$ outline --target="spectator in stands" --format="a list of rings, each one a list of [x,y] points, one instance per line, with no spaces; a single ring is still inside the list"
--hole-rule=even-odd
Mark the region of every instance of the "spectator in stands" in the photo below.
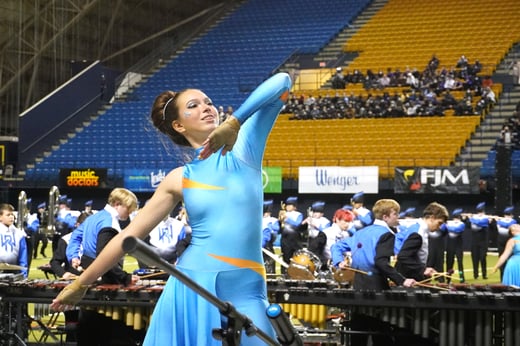
[[[345,81],[342,71],[342,69],[343,68],[340,67],[336,68],[336,72],[332,79],[332,85],[333,89],[345,89],[346,84]]]
[[[462,100],[464,101],[460,102],[459,103],[455,109],[455,115],[461,116],[464,115],[474,115],[475,113],[475,111],[472,105],[470,100]]]
[[[467,67],[469,62],[465,55],[461,55],[457,62],[456,67],[459,68]]]

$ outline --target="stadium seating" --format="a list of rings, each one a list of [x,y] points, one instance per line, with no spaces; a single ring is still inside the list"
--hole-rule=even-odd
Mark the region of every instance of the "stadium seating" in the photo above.
[[[212,98],[215,104],[237,108],[253,89],[275,71],[294,53],[316,53],[369,4],[370,0],[333,0],[323,3],[312,0],[291,1],[251,0],[245,2],[202,36],[196,39],[183,51],[178,52],[174,59],[136,88],[126,101],[114,103],[112,108],[72,138],[26,172],[26,180],[40,178],[43,172],[57,178],[59,167],[88,167],[104,165],[109,168],[109,176],[113,175],[117,179],[116,173],[127,167],[153,167],[165,164],[172,169],[184,162],[182,152],[173,146],[167,144],[147,120],[147,114],[155,96],[166,89],[179,90],[189,87],[201,88]]]
[[[278,165],[282,167],[282,173],[285,178],[296,178],[299,165],[312,166],[326,164],[332,166],[379,166],[381,178],[393,178],[395,166],[443,166],[452,164],[472,134],[480,123],[480,116],[450,117],[426,117],[375,119],[371,118],[357,119],[330,119],[303,121],[290,121],[290,115],[281,115],[278,120],[269,138],[264,158],[264,165],[271,166]]]

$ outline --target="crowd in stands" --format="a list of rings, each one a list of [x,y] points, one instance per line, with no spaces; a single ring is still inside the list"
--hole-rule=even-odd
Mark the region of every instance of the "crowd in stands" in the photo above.
[[[384,117],[426,116],[444,116],[447,110],[453,110],[454,115],[462,116],[467,115],[481,115],[496,103],[496,96],[492,89],[493,82],[490,76],[478,76],[483,67],[477,59],[472,65],[463,54],[454,67],[448,69],[444,66],[439,68],[440,62],[434,54],[425,69],[421,72],[416,69],[408,69],[404,71],[388,68],[386,72],[380,71],[376,73],[368,69],[365,74],[358,70],[343,72],[343,68],[337,68],[336,72],[331,81],[333,89],[330,94],[322,96],[302,95],[292,95],[283,112],[293,114],[292,119],[318,119]],[[366,92],[362,94],[349,93],[345,91],[349,84],[361,84]],[[384,90],[391,87],[401,87],[399,91],[388,92]],[[454,91],[462,91],[463,98],[454,97]]]

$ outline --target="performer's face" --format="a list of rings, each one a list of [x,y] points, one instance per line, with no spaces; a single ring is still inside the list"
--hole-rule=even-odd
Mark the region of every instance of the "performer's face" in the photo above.
[[[389,227],[397,227],[399,224],[399,211],[393,210],[387,215],[383,215],[383,221],[385,221]]]
[[[0,222],[5,225],[9,227],[9,226],[13,225],[15,218],[14,214],[12,211],[8,210],[4,210],[0,215]]]
[[[425,221],[430,231],[433,232],[437,231],[445,221],[444,219],[436,218],[432,217],[428,217]]]
[[[205,136],[216,128],[218,124],[218,113],[216,108],[209,97],[201,91],[197,89],[189,89],[180,94],[177,101],[179,112],[178,118],[172,122],[175,130],[186,135],[190,134],[191,135],[201,134]]]

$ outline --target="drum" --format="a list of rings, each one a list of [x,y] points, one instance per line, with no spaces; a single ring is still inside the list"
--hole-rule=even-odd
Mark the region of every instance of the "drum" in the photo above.
[[[333,273],[334,279],[335,281],[339,283],[348,283],[352,284],[354,279],[355,272],[351,270],[345,269],[341,269],[333,267],[334,275]],[[345,260],[347,261],[349,268],[351,264],[351,257],[346,255]]]
[[[314,254],[306,249],[302,249],[297,251],[296,251],[291,259],[287,272],[288,276],[292,279],[301,280],[314,280],[317,274],[316,271],[321,268],[322,264],[319,258]]]

